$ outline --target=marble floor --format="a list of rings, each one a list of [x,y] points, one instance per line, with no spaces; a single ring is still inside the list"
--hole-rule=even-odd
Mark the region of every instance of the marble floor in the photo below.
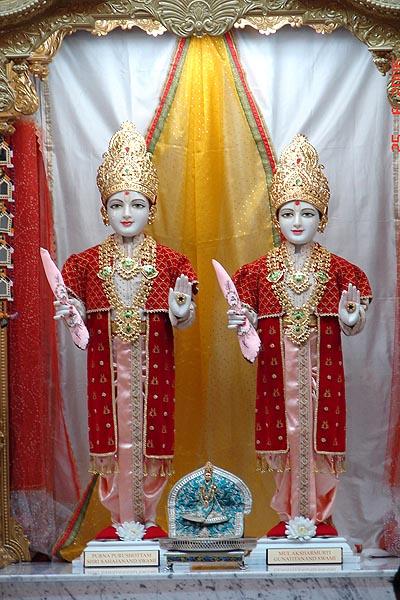
[[[256,556],[248,558],[246,570],[197,570],[186,566],[171,572],[166,571],[163,565],[159,568],[119,568],[114,571],[107,569],[99,571],[91,569],[86,572],[68,563],[29,563],[12,565],[0,570],[0,600],[7,600],[96,600],[154,600],[158,599],[171,600],[255,600],[266,598],[272,600],[372,600],[394,599],[391,580],[399,565],[400,560],[392,558],[361,559],[360,565],[345,567],[334,565],[317,568],[281,567],[268,570]]]

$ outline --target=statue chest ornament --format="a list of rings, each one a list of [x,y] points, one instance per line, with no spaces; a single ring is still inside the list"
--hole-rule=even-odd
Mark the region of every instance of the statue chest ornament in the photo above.
[[[145,306],[152,289],[153,283],[158,274],[156,267],[156,241],[149,236],[145,236],[143,242],[136,247],[130,257],[126,256],[112,234],[99,246],[99,271],[96,275],[101,279],[104,292],[110,305],[114,311],[113,334],[124,341],[133,342],[139,338],[142,328],[141,310]],[[114,278],[115,273],[126,281],[141,276],[138,290],[129,306],[122,301],[117,291]]]
[[[283,323],[286,334],[293,343],[299,346],[308,340],[312,328],[316,326],[315,311],[325,291],[326,285],[330,279],[329,272],[331,255],[329,251],[315,243],[310,255],[305,261],[301,269],[296,268],[289,255],[286,244],[282,244],[267,255],[267,279],[271,284],[272,289],[279,301],[284,312]],[[313,288],[307,301],[300,306],[295,306],[288,292],[288,288],[296,294],[301,294],[309,290],[312,284],[312,280],[314,280]]]

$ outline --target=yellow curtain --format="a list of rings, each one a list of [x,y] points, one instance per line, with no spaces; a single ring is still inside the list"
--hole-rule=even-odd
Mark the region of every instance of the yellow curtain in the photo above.
[[[175,476],[171,484],[186,473],[203,465],[207,460],[238,475],[250,486],[254,502],[252,514],[246,521],[246,535],[262,535],[277,518],[268,507],[273,487],[270,475],[256,472],[254,441],[255,365],[249,365],[241,355],[235,334],[226,327],[226,303],[219,289],[211,263],[211,258],[217,258],[231,274],[244,263],[254,260],[272,247],[272,231],[265,171],[237,92],[227,47],[224,38],[191,38],[177,90],[153,153],[160,180],[160,191],[157,220],[153,227],[154,238],[188,255],[197,269],[200,283],[195,327],[176,334],[176,441]],[[165,510],[159,509],[160,523],[166,527]]]

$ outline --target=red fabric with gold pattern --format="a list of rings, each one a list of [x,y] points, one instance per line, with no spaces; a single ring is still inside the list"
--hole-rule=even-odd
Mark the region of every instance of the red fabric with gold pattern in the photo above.
[[[258,359],[256,411],[256,451],[271,453],[285,452],[287,447],[282,346],[283,342],[279,316],[284,314],[281,305],[268,280],[267,262],[265,256],[249,264],[243,266],[232,276],[241,300],[253,308],[259,316],[259,333],[262,344]],[[372,298],[371,289],[367,278],[361,269],[338,256],[331,254],[329,280],[316,312],[320,316],[318,325],[320,338],[319,347],[319,388],[318,407],[316,413],[314,448],[318,453],[340,454],[345,452],[345,435],[346,417],[344,376],[341,343],[341,333],[337,313],[341,292],[347,288],[349,283],[356,285],[363,298]]]
[[[173,456],[174,448],[174,419],[175,397],[175,379],[174,362],[173,333],[169,318],[165,313],[157,314],[151,313],[149,317],[149,341],[148,345],[149,361],[148,384],[145,404],[146,424],[144,446],[144,452],[147,457],[163,457],[168,458]]]
[[[149,312],[147,322],[148,331],[146,349],[148,357],[148,378],[145,394],[144,454],[149,457],[168,458],[173,457],[174,441],[174,421],[175,387],[173,333],[168,314],[168,296],[170,287],[174,287],[176,279],[181,273],[187,275],[190,281],[197,281],[196,275],[188,259],[183,255],[164,246],[157,245],[156,266],[158,273],[145,308]],[[79,254],[71,256],[66,262],[62,271],[65,283],[70,290],[84,303],[87,311],[87,325],[89,332],[88,359],[88,387],[89,441],[91,454],[103,456],[117,453],[117,433],[112,393],[113,379],[111,356],[111,336],[109,324],[110,308],[102,287],[102,281],[97,275],[99,270],[98,257],[98,245]]]
[[[110,308],[109,303],[103,289],[102,280],[96,275],[99,271],[99,246],[94,246],[79,254],[73,254],[67,260],[62,270],[64,281],[67,287],[79,298],[84,302],[87,311],[105,310]],[[170,287],[174,288],[176,279],[181,274],[187,275],[191,282],[197,281],[197,277],[190,262],[187,257],[165,246],[157,244],[156,251],[156,267],[158,274],[146,303],[146,310],[153,311],[161,310],[168,311],[168,296]]]
[[[117,434],[115,427],[115,414],[112,394],[113,378],[109,329],[109,311],[87,314],[87,326],[89,333],[89,342],[87,356],[88,380],[88,420],[90,453],[96,455],[114,454],[116,452]]]
[[[148,384],[145,393],[144,419],[145,425],[144,454],[150,457],[172,457],[174,444],[174,407],[175,403],[174,392],[175,383],[174,368],[173,337],[172,327],[166,313],[148,315]],[[90,453],[96,455],[115,454],[117,449],[117,436],[112,389],[113,375],[111,357],[111,339],[109,333],[109,312],[101,311],[88,314],[87,325],[90,335],[88,349],[88,393],[89,437]]]
[[[246,303],[254,309],[260,317],[283,314],[279,300],[273,291],[271,283],[267,279],[268,274],[266,257],[264,256],[253,262],[243,266],[233,275],[233,280],[237,288],[242,302]],[[348,287],[348,283],[353,283],[359,290],[362,298],[372,298],[371,289],[367,278],[361,269],[337,255],[331,254],[331,260],[329,274],[330,279],[326,285],[325,291],[318,306],[317,315],[336,315],[340,298],[341,292]]]
[[[319,333],[320,337],[319,380],[319,391],[317,413],[317,425],[314,429],[315,433],[314,445],[316,452],[340,454],[345,452],[346,440],[346,415],[345,392],[343,362],[341,344],[341,333],[338,319],[333,316],[320,317]]]
[[[258,358],[255,435],[257,452],[278,453],[287,451],[286,415],[285,409],[283,341],[280,319],[276,316],[259,320],[258,330],[262,344]],[[328,316],[319,318],[320,349],[319,362],[319,393],[316,415],[314,447],[317,452],[339,454],[345,452],[345,431],[346,423],[345,392],[340,327],[337,317]]]
[[[281,326],[280,319],[276,317],[260,319],[258,330],[262,343],[258,358],[256,408],[256,430],[255,435],[257,452],[287,452],[286,418],[284,388],[284,375],[281,345]]]
[[[342,290],[347,290],[349,283],[355,285],[360,292],[361,298],[372,298],[372,293],[369,282],[366,275],[360,268],[341,257],[331,254],[331,263],[329,272],[330,280],[327,285],[323,296],[318,306],[317,314],[322,315],[336,315]]]

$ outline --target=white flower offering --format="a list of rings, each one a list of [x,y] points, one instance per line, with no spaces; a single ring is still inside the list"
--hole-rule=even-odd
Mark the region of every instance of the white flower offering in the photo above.
[[[289,540],[297,540],[302,542],[306,542],[316,535],[316,526],[314,522],[310,519],[305,517],[298,516],[288,521],[285,531],[286,535]]]
[[[144,525],[138,522],[132,521],[126,521],[122,523],[115,523],[113,524],[121,540],[128,541],[137,541],[142,539],[145,533],[146,529]]]

